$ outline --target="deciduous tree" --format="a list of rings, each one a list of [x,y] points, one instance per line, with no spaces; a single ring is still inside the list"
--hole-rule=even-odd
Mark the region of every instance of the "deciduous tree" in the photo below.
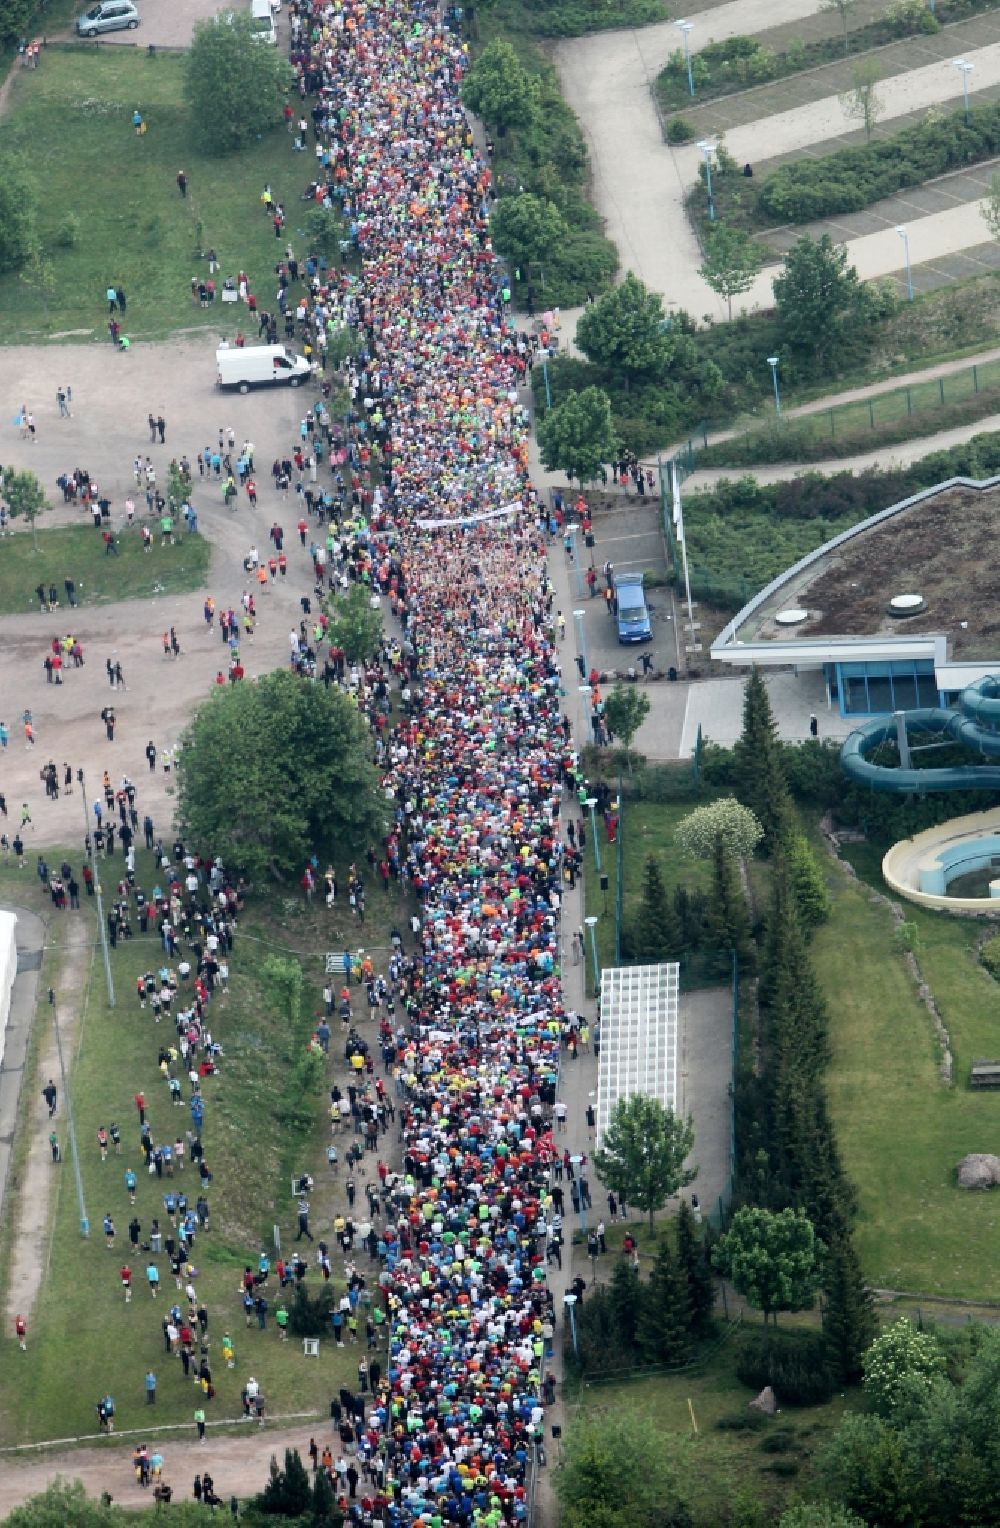
[[[731,1279],[738,1292],[755,1308],[763,1312],[765,1329],[770,1319],[776,1323],[779,1311],[792,1312],[811,1308],[820,1282],[819,1247],[812,1224],[802,1212],[788,1209],[775,1213],[760,1208],[744,1207],[735,1213],[729,1230],[713,1249],[713,1263],[720,1272]]]
[[[497,251],[516,264],[535,261],[543,263],[567,235],[567,225],[554,202],[529,192],[506,197],[497,202],[490,220],[492,239]]]
[[[579,1411],[564,1440],[562,1465],[554,1477],[554,1486],[562,1508],[561,1528],[634,1528],[638,1525],[656,1524],[656,1528],[687,1528],[691,1521],[682,1482],[689,1476],[686,1445],[665,1433],[648,1414],[620,1408],[591,1418]]]
[[[883,1416],[890,1418],[901,1403],[911,1403],[918,1389],[929,1396],[935,1377],[945,1372],[945,1360],[938,1341],[932,1334],[920,1330],[906,1317],[900,1319],[873,1341],[863,1358],[863,1388],[870,1405]]]
[[[827,233],[817,241],[805,234],[787,252],[783,274],[774,279],[773,286],[777,316],[782,340],[795,354],[820,366],[831,361],[842,343],[846,325],[863,314],[866,298],[855,267],[849,264],[846,248],[835,244]]]
[[[594,364],[606,367],[621,380],[627,390],[630,381],[651,373],[668,360],[670,351],[666,317],[660,295],[650,292],[639,278],[629,271],[622,282],[585,310],[578,321],[576,339],[579,348]]]
[[[648,1214],[651,1228],[655,1213],[682,1187],[693,1181],[697,1170],[684,1166],[693,1149],[694,1133],[690,1118],[681,1119],[657,1100],[647,1095],[637,1093],[617,1100],[600,1147],[594,1154],[595,1169],[602,1182],[629,1204]]]
[[[727,302],[728,318],[732,319],[732,299],[750,289],[762,266],[763,258],[759,246],[742,230],[719,223],[713,225],[706,243],[703,263],[698,272],[710,288]]]
[[[14,155],[5,152],[0,167],[0,271],[17,270],[24,266],[38,246],[36,222],[37,214],[37,200],[33,184],[28,176],[24,163]]]
[[[6,502],[12,519],[24,519],[30,526],[34,545],[37,551],[37,539],[36,522],[39,515],[50,507],[39,479],[32,471],[12,468],[0,469],[1,484],[0,495]]]
[[[250,13],[227,11],[196,24],[192,43],[185,61],[184,90],[195,134],[206,152],[222,155],[247,147],[282,121],[282,108],[292,85],[290,65],[279,50],[261,44],[255,37]]]
[[[462,99],[465,105],[502,136],[511,126],[527,127],[538,112],[540,93],[539,81],[524,68],[511,44],[502,38],[494,38],[481,52],[466,77],[462,87]]]
[[[362,850],[383,828],[384,807],[368,731],[355,706],[338,690],[308,683],[284,670],[257,680],[215,690],[210,700],[200,708],[185,735],[179,781],[179,819],[193,846],[200,852],[217,855],[234,868],[242,867],[253,879],[297,877],[313,853],[326,858],[335,852]]]
[[[675,847],[688,858],[709,859],[713,857],[717,841],[721,841],[725,853],[735,860],[750,858],[762,837],[761,824],[753,812],[733,798],[728,797],[696,809],[678,823],[674,836]]]
[[[563,471],[570,477],[586,482],[596,477],[602,464],[612,459],[617,448],[617,441],[612,423],[610,401],[607,394],[599,388],[593,386],[571,394],[555,405],[538,425],[538,443],[543,466],[550,471]]]
[[[884,108],[884,102],[878,91],[878,85],[882,78],[882,72],[876,59],[863,57],[853,66],[851,73],[851,86],[839,98],[841,106],[847,116],[861,122],[865,132],[866,141],[870,141],[874,127]]]
[[[605,719],[613,739],[620,739],[628,755],[633,738],[650,711],[650,703],[648,695],[634,684],[624,685],[617,682],[605,701]],[[630,772],[632,761],[629,757]]]
[[[327,633],[330,644],[342,648],[349,663],[361,662],[373,656],[378,649],[383,636],[383,620],[380,606],[372,606],[372,587],[365,584],[353,584],[346,595],[328,601],[326,607],[329,618]]]

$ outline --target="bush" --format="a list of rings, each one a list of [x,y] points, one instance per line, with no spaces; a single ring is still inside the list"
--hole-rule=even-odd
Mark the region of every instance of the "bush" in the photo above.
[[[321,1336],[330,1334],[330,1314],[336,1303],[332,1284],[325,1283],[317,1287],[314,1295],[309,1291],[303,1281],[296,1285],[292,1298],[288,1303],[289,1315],[288,1327],[293,1336]]]
[[[766,1343],[763,1334],[753,1337],[742,1349],[737,1359],[736,1372],[740,1382],[757,1391],[770,1384],[780,1402],[787,1405],[817,1405],[829,1400],[836,1388],[836,1379],[828,1361],[825,1344],[821,1334],[810,1332],[772,1332]]]
[[[759,1410],[747,1410],[731,1416],[725,1416],[718,1418],[714,1424],[717,1430],[724,1432],[743,1433],[762,1431],[769,1425],[769,1419]]]
[[[995,935],[983,944],[980,953],[981,962],[990,974],[1000,981],[1000,935]]]
[[[680,144],[690,142],[695,136],[696,130],[684,117],[678,116],[671,119],[666,126],[665,136],[668,144]]]
[[[797,1445],[795,1435],[787,1428],[770,1432],[759,1444],[760,1451],[769,1454],[782,1454],[787,1453],[795,1449]]]
[[[67,212],[59,223],[55,235],[55,243],[59,248],[68,249],[75,248],[79,241],[81,224],[77,216],[72,212]]]
[[[994,158],[1000,150],[1000,106],[973,107],[966,124],[964,112],[931,115],[893,136],[817,158],[785,163],[763,180],[757,195],[756,210],[758,221],[768,224],[800,223],[835,214],[858,210],[908,187],[916,186],[951,169]]]

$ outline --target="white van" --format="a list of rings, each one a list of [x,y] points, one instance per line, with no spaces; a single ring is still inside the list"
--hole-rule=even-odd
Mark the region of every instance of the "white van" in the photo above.
[[[274,46],[277,46],[277,34],[275,30],[271,0],[252,0],[251,12],[253,31],[256,39]]]
[[[280,345],[220,348],[216,352],[218,384],[220,388],[234,387],[245,394],[253,386],[285,383],[293,388],[310,375],[310,364],[306,358],[288,350]]]

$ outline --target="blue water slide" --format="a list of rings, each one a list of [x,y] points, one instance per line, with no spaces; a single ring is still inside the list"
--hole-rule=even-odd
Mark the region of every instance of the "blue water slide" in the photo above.
[[[871,762],[869,755],[885,742],[897,742],[897,722],[895,716],[884,716],[858,726],[848,737],[841,748],[841,764],[846,774],[855,781],[883,792],[902,794],[963,790],[1000,789],[1000,767],[975,765],[920,769],[888,767]],[[1000,757],[1000,676],[986,676],[962,690],[955,708],[922,708],[903,712],[906,733],[934,734],[944,741],[952,741],[986,757]]]

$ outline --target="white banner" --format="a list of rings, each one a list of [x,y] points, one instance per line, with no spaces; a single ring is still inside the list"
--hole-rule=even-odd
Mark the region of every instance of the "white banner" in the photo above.
[[[519,513],[524,507],[519,500],[500,508],[483,512],[470,516],[460,516],[453,518],[419,519],[415,522],[419,529],[459,528]]]
[[[671,471],[673,494],[673,521],[678,542],[682,543],[684,539],[683,517],[681,499],[679,474],[675,464],[671,464]]]

